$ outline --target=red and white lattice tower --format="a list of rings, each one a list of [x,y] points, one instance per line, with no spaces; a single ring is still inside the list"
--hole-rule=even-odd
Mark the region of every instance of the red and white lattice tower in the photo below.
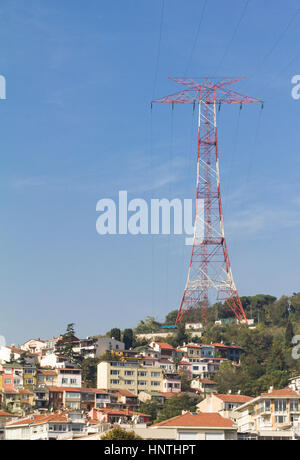
[[[198,107],[198,135],[197,158],[197,180],[196,207],[194,225],[194,237],[187,281],[177,317],[176,324],[180,322],[185,313],[196,307],[201,307],[202,321],[207,322],[209,298],[213,298],[216,301],[226,302],[239,321],[247,324],[247,319],[234,282],[225,238],[220,183],[219,158],[217,134],[217,110],[221,104],[237,104],[263,102],[240,94],[226,87],[243,79],[241,78],[216,80],[208,77],[194,81],[190,79],[170,78],[172,80],[188,87],[184,91],[151,102],[190,104]]]

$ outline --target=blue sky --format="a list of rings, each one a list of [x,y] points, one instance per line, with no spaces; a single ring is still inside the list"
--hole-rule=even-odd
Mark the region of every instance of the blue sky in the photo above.
[[[0,204],[1,209],[0,232],[0,304],[1,312],[0,335],[4,335],[9,343],[20,343],[30,337],[50,337],[64,331],[67,322],[75,322],[79,337],[102,333],[113,327],[131,327],[148,315],[163,319],[167,312],[178,307],[185,283],[190,248],[184,246],[184,236],[99,236],[96,232],[96,202],[102,198],[116,198],[119,190],[128,190],[129,198],[193,198],[195,181],[195,133],[191,107],[176,107],[173,113],[168,105],[155,105],[151,115],[149,105],[151,99],[180,90],[177,84],[168,80],[168,76],[233,75],[250,77],[235,88],[242,93],[266,100],[262,113],[258,105],[244,107],[239,114],[239,107],[223,107],[218,118],[226,232],[234,276],[241,296],[267,293],[279,296],[299,290],[300,231],[299,136],[300,101],[291,98],[291,78],[300,71],[299,31],[300,19],[298,0],[227,0],[208,0],[204,7],[204,0],[159,0],[71,1],[10,0],[0,3],[0,72],[7,80],[7,100],[0,100],[1,133]]]

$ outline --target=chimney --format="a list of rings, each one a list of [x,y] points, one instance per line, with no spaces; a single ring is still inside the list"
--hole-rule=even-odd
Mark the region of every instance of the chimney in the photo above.
[[[232,394],[232,390],[229,390],[228,393],[230,396]]]
[[[274,389],[273,386],[270,386],[268,393],[271,393],[273,390]]]

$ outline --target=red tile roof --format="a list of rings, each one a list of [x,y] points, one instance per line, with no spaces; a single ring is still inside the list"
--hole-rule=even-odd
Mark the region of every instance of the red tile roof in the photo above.
[[[234,344],[230,345],[228,345],[220,343],[215,343],[210,346],[213,346],[219,348],[227,348],[231,349],[229,348],[238,349],[243,349],[239,346]]]
[[[248,396],[242,395],[224,394],[215,394],[214,396],[218,397],[220,399],[225,402],[239,403],[243,403],[241,404],[248,402],[254,398]]]
[[[165,349],[174,350],[174,347],[167,343],[163,342],[155,342],[155,344],[157,344],[161,349]]]
[[[203,379],[199,379],[200,382],[204,384],[207,384],[216,385],[216,382],[213,381],[205,378]]]
[[[288,387],[283,389],[277,390],[275,389],[273,390],[269,393],[262,393],[261,396],[265,396],[272,397],[270,396],[280,397],[297,396],[300,400],[300,396],[299,394]]]
[[[167,398],[170,398],[175,396],[179,396],[183,393],[179,392],[175,393],[171,392],[158,392],[158,393]]]
[[[17,416],[3,411],[0,411],[0,417],[15,417]]]
[[[135,412],[127,409],[113,408],[97,408],[96,410],[100,413],[111,415],[122,416],[129,416],[138,415],[148,417],[151,415],[138,412]]]
[[[126,389],[120,389],[117,391],[121,396],[136,397],[138,396]]]
[[[185,414],[177,416],[154,425],[149,428],[156,427],[204,427],[231,428],[234,426],[234,422],[231,420],[223,417],[217,413],[201,413],[193,414],[190,412],[185,413]]]

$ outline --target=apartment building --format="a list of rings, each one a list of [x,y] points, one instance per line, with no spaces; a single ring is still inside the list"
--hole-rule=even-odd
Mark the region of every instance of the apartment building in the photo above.
[[[102,337],[88,337],[85,339],[80,340],[79,353],[85,358],[95,358],[101,356],[106,352],[111,350],[118,351],[125,351],[125,345],[123,342],[119,341],[114,338],[104,336]]]
[[[238,364],[240,362],[240,358],[243,351],[243,349],[239,346],[234,344],[216,343],[215,343],[211,345],[215,348],[215,352],[219,354],[219,356],[232,362],[234,362]]]
[[[105,389],[113,389],[117,390],[122,389],[126,389],[138,396],[138,392],[150,390],[163,391],[163,370],[159,368],[148,369],[135,362],[109,361],[103,361],[98,364],[97,369],[97,387]]]
[[[212,358],[190,357],[183,357],[179,364],[179,369],[183,370],[183,371],[187,372],[189,378],[193,379],[198,377],[202,379],[213,379],[216,373],[218,372],[221,362],[224,361],[222,358]]]
[[[300,439],[300,395],[290,388],[275,390],[271,388],[268,393],[264,393],[240,406],[233,411],[233,415],[238,425],[239,438],[244,439],[275,440],[285,440]]]
[[[75,368],[58,368],[57,370],[56,368],[57,376],[57,386],[60,387],[81,387],[82,381],[81,369]]]
[[[57,386],[57,371],[54,369],[38,369],[37,372],[37,383],[38,387],[40,385]]]
[[[1,377],[0,381],[1,385],[0,389],[10,390],[19,388],[23,387],[23,369],[22,365],[15,363],[11,364],[7,363],[8,364],[4,364],[0,365],[0,373]]]

